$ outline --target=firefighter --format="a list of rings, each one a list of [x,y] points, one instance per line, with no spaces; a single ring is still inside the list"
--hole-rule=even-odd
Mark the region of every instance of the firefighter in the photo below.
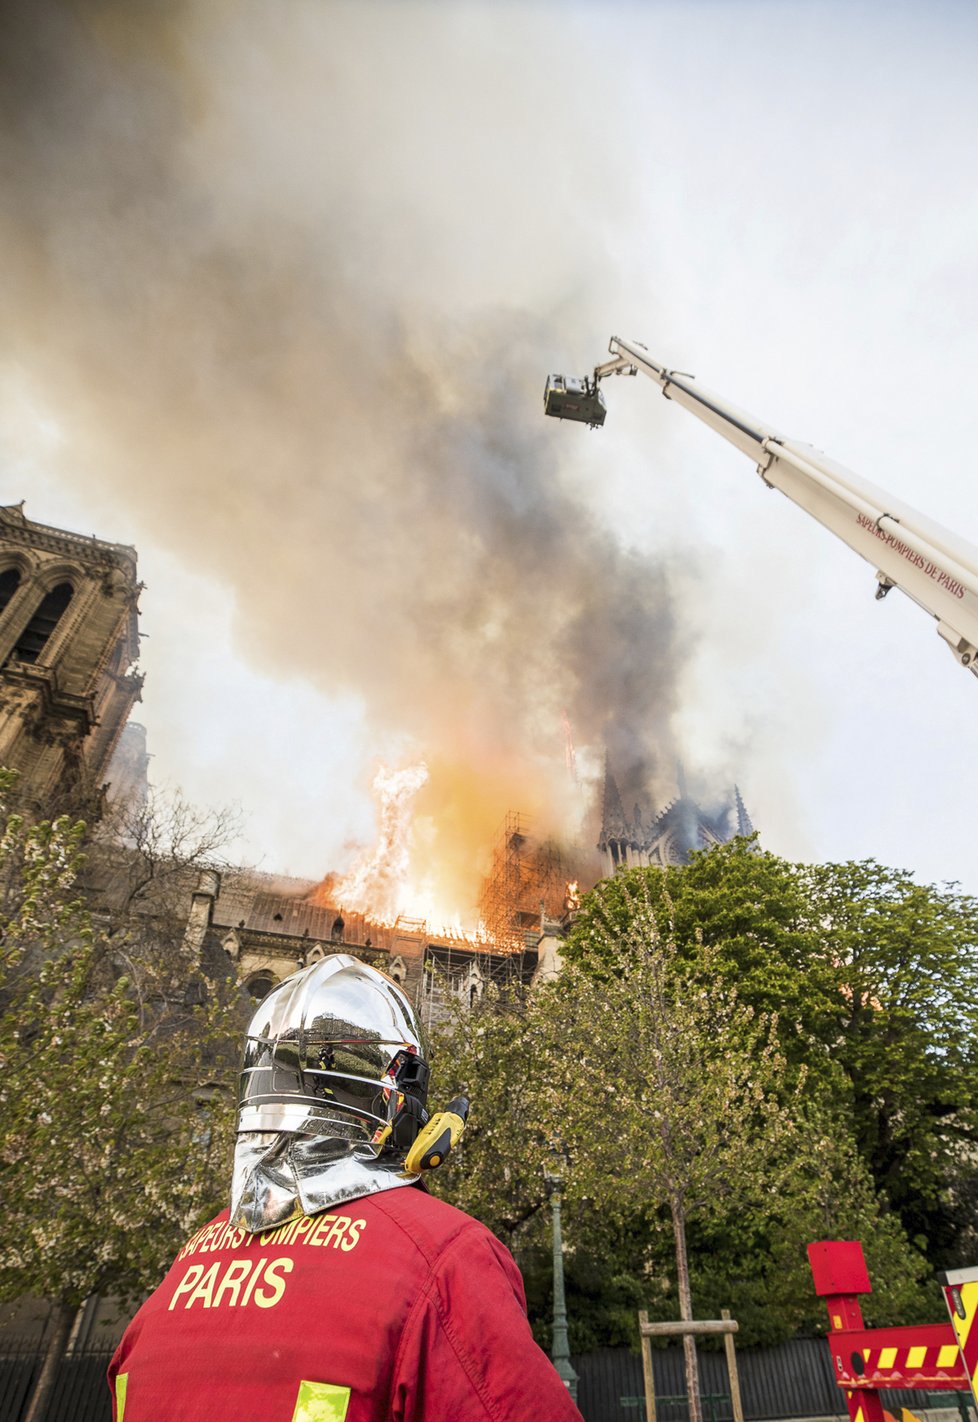
[[[159,1287],[130,1323],[109,1368],[115,1422],[368,1422],[565,1421],[581,1415],[527,1326],[522,1279],[509,1252],[483,1225],[425,1191],[422,1174],[442,1161],[462,1132],[468,1103],[462,1097],[432,1119],[426,1108],[428,1075],[418,1023],[404,994],[382,974],[346,954],[336,954],[297,973],[271,990],[252,1019],[246,1039],[229,1209],[188,1239]]]

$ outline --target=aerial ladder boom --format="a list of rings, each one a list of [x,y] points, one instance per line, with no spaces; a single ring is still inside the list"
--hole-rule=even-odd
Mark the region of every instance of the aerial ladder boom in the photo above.
[[[571,405],[563,377],[550,376],[545,394],[546,413],[599,426],[604,421],[605,405],[598,383],[611,374],[644,374],[655,382],[667,398],[684,407],[752,459],[764,483],[779,490],[876,568],[877,599],[896,586],[937,620],[937,630],[959,662],[978,674],[978,549],[808,445],[787,438],[703,388],[688,374],[673,371],[651,359],[643,345],[614,336],[608,346],[613,358],[596,368],[592,379],[570,383],[585,393]]]

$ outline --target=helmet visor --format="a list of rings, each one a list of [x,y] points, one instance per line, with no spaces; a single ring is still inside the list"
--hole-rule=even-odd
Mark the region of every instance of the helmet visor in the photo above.
[[[256,1107],[294,1102],[310,1106],[321,1104],[326,1114],[336,1111],[352,1117],[371,1129],[389,1120],[394,1082],[386,1070],[403,1043],[369,1043],[353,1040],[343,1041],[309,1033],[290,1040],[249,1037],[246,1042],[241,1082],[240,1107]]]

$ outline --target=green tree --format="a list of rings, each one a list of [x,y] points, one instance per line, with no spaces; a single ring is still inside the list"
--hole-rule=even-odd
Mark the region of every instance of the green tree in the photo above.
[[[557,1091],[549,1093],[548,1104],[560,1106],[551,1119],[609,1211],[632,1213],[636,1194],[666,1208],[671,1226],[680,1319],[693,1320],[688,1243],[689,1221],[729,1215],[758,1199],[794,1156],[804,1074],[789,1088],[774,1017],[744,1003],[717,965],[717,948],[695,939],[678,951],[674,921],[662,923],[665,905],[645,877],[599,887],[592,896],[589,932],[603,962],[619,956],[620,970],[600,978],[573,967],[555,984],[561,1034],[579,1042],[577,1053],[559,1057]],[[701,1419],[695,1339],[684,1336],[687,1388],[691,1422]]]
[[[189,1230],[215,1207],[224,1178],[232,1112],[210,1113],[210,1101],[230,1087],[240,1008],[230,984],[206,981],[193,964],[155,956],[148,943],[122,925],[95,919],[76,889],[85,826],[65,819],[29,824],[8,805],[13,776],[0,771],[0,881],[3,891],[0,925],[0,1105],[5,1125],[0,1174],[8,1221],[0,1251],[0,1298],[9,1299],[30,1293],[49,1299],[53,1310],[48,1350],[28,1417],[40,1417],[74,1314],[93,1292],[134,1298],[152,1287]]]
[[[824,1039],[847,1082],[847,1106],[859,1149],[878,1185],[937,1268],[958,1264],[959,1238],[971,1222],[955,1205],[975,1195],[975,1146],[978,1141],[978,900],[949,886],[918,885],[909,874],[870,861],[798,868],[798,879],[808,896],[821,937],[821,969],[835,980],[834,1031]]]
[[[735,1211],[721,1207],[694,1223],[690,1237],[691,1269],[695,1293],[704,1316],[716,1316],[720,1307],[729,1307],[739,1322],[742,1341],[752,1344],[772,1344],[793,1336],[825,1331],[825,1306],[813,1291],[806,1244],[819,1239],[855,1238],[862,1241],[874,1289],[864,1301],[864,1314],[870,1326],[932,1321],[939,1315],[943,1302],[926,1259],[909,1243],[898,1216],[880,1196],[840,1113],[833,1113],[830,1102],[804,1101],[791,1158],[773,1162],[758,1180],[754,1198],[743,1198]]]
[[[544,1023],[539,997],[519,991],[501,998],[493,989],[470,1009],[459,1002],[448,1020],[432,1033],[433,1074],[429,1098],[437,1104],[463,1091],[471,1098],[472,1107],[461,1146],[452,1157],[452,1169],[433,1175],[432,1188],[486,1223],[510,1248],[521,1252],[546,1201],[543,1171],[547,1143],[540,1117],[540,1093],[544,1088],[545,1054],[550,1025]]]
[[[695,1089],[680,1091],[673,1104],[699,1169],[721,1167],[711,1196],[686,1215],[690,1290],[707,1313],[729,1305],[740,1320],[743,1341],[771,1342],[825,1325],[823,1308],[812,1291],[804,1245],[819,1237],[862,1238],[875,1282],[866,1313],[878,1322],[911,1322],[933,1314],[940,1301],[921,1292],[928,1265],[910,1243],[857,1148],[848,1075],[836,1058],[845,1005],[836,957],[826,945],[824,924],[800,870],[741,844],[703,855],[686,871],[635,870],[604,882],[585,902],[567,955],[574,961],[560,981],[545,990],[488,1001],[442,1031],[433,1100],[465,1088],[474,1101],[459,1165],[436,1178],[439,1190],[489,1223],[515,1249],[523,1269],[536,1333],[545,1342],[550,1269],[542,1169],[553,1136],[574,1141],[573,1161],[564,1187],[568,1300],[576,1349],[633,1341],[635,1309],[645,1306],[658,1318],[676,1318],[674,1233],[665,1191],[648,1182],[641,1193],[619,1137],[644,1145],[656,1092],[638,1066],[637,1044],[652,1026],[634,1019],[653,938],[667,969],[654,991],[668,999],[659,1021],[690,1019],[689,1031],[677,1035],[692,1062],[698,1050],[721,1065],[704,1076],[707,1091],[747,1057],[760,1059],[765,1081],[761,1102],[743,1104],[741,1167],[720,1136],[706,1152],[695,1137],[708,1118]],[[772,997],[770,981],[790,986],[794,1020],[774,1010],[788,992]]]
[[[777,1013],[779,1042],[790,1071],[807,1070],[810,1090],[832,1100],[872,1175],[877,1193],[898,1211],[905,1230],[938,1268],[962,1259],[974,1240],[972,1203],[978,1195],[974,1145],[978,1128],[978,905],[951,886],[918,885],[907,873],[867,862],[811,866],[795,865],[758,850],[754,841],[738,840],[698,854],[688,866],[627,870],[601,887],[601,898],[586,897],[565,955],[595,977],[607,980],[627,955],[628,900],[642,884],[684,958],[698,940],[715,951],[712,969],[736,986],[740,999],[762,1012]],[[619,933],[603,935],[594,929],[599,912]]]
[[[694,855],[689,865],[628,869],[601,883],[598,892],[586,896],[563,953],[567,961],[580,963],[587,973],[601,978],[617,972],[630,951],[634,896],[646,897],[681,959],[694,959],[698,943],[713,951],[710,968],[735,982],[740,997],[760,1012],[778,1014],[780,1042],[788,1062],[812,1072],[811,1043],[834,1035],[838,1019],[836,982],[820,951],[822,935],[807,887],[796,866],[758,848],[755,838],[740,838]]]

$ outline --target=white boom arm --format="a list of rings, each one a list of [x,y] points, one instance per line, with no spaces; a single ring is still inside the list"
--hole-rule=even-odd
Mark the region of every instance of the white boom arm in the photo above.
[[[978,549],[831,460],[815,448],[786,438],[696,384],[693,377],[672,371],[652,360],[642,345],[613,336],[609,348],[614,358],[595,369],[595,383],[613,373],[644,373],[658,385],[665,396],[686,408],[754,461],[763,480],[786,495],[877,569],[877,598],[882,598],[895,585],[937,620],[937,629],[961,664],[978,673]]]

